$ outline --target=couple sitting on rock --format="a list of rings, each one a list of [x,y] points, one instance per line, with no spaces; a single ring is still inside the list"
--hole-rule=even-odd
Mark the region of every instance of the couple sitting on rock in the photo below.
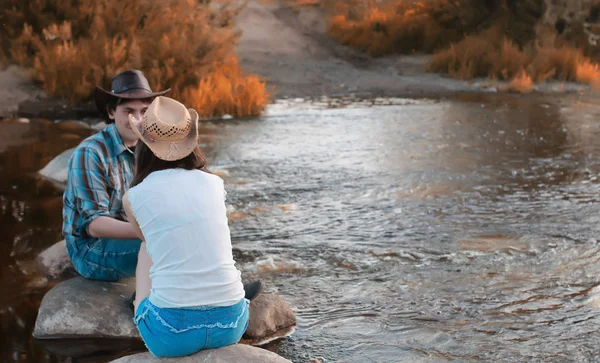
[[[63,228],[68,253],[76,270],[86,278],[108,281],[116,281],[126,277],[136,276],[136,293],[133,302],[135,315],[134,320],[149,351],[157,356],[185,356],[206,348],[214,348],[237,343],[247,327],[249,314],[249,301],[258,294],[261,286],[259,281],[244,286],[233,258],[225,202],[226,193],[222,179],[206,170],[206,161],[198,146],[198,114],[177,101],[163,96],[167,91],[153,92],[141,71],[124,71],[113,78],[111,92],[95,87],[94,94],[97,109],[111,124],[103,130],[82,142],[75,150],[69,162],[67,188],[64,195]]]

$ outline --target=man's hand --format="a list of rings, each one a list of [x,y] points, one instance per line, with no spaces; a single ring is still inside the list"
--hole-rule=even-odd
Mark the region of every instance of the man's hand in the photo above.
[[[127,239],[134,239],[139,238],[133,226],[129,223],[105,216],[100,216],[91,222],[88,227],[88,233],[92,236],[98,238]]]

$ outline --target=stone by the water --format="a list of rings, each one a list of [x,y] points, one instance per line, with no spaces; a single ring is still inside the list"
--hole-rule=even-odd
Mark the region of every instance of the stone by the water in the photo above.
[[[56,243],[42,252],[36,259],[38,271],[44,276],[50,279],[54,279],[62,277],[76,276],[77,274],[67,253],[64,240],[63,240]]]
[[[64,130],[74,130],[87,129],[91,129],[91,125],[90,124],[83,121],[77,120],[64,120],[66,121],[62,121],[57,124],[57,128]]]
[[[68,165],[69,159],[74,151],[74,147],[63,152],[57,156],[52,160],[42,169],[38,172],[40,176],[48,180],[58,188],[64,190],[66,186],[68,175]]]
[[[133,322],[133,310],[128,301],[135,288],[134,279],[128,279],[113,283],[107,282],[88,280],[81,277],[75,277],[58,284],[47,293],[42,300],[35,326],[33,336],[38,339],[75,338],[139,338],[139,333]]]
[[[250,318],[248,326],[243,338],[253,345],[260,345],[270,341],[290,334],[293,330],[296,324],[296,316],[288,303],[280,296],[273,294],[261,294],[253,300],[250,305]]]
[[[203,362],[220,363],[236,363],[240,362],[249,363],[290,363],[292,362],[274,353],[263,349],[245,345],[237,344],[216,349],[204,350],[190,356],[175,358],[158,358],[149,353],[144,353],[132,355],[112,361],[114,363],[158,363],[162,362],[179,363],[199,363]]]
[[[71,342],[101,340],[141,341],[137,328],[133,322],[133,310],[128,301],[135,288],[134,278],[111,283],[86,279],[82,277],[76,277],[59,283],[43,296],[33,334],[36,339],[43,340],[48,349],[57,354],[73,356],[73,343],[60,343],[66,339]],[[250,303],[250,319],[248,328],[241,342],[245,344],[258,345],[289,335],[295,327],[296,318],[288,303],[279,296],[272,294],[261,294]],[[77,355],[92,354],[106,350],[97,344],[83,344],[77,347]],[[60,256],[64,249],[59,242],[50,248],[55,254]]]

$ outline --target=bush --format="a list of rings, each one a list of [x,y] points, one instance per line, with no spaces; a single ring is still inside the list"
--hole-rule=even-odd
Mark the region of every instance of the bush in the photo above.
[[[469,79],[480,77],[487,77],[493,79],[510,80],[515,89],[532,82],[542,82],[550,78],[566,81],[575,81],[595,86],[600,84],[600,71],[599,66],[583,55],[581,50],[568,45],[562,45],[555,47],[554,45],[532,46],[522,49],[509,40],[497,28],[493,28],[476,35],[471,35],[444,50],[437,52],[433,57],[428,67],[429,71],[446,74],[454,78]]]
[[[432,0],[406,1],[400,0],[349,2],[343,5],[333,0],[323,2],[329,4],[326,8],[335,9],[335,15],[331,18],[329,30],[330,35],[341,43],[374,56],[398,53],[404,54],[416,52],[424,52],[428,53],[460,40],[467,34],[481,27],[491,15],[501,7],[502,2],[498,0],[485,1],[477,0]]]
[[[517,76],[529,62],[529,56],[510,41],[503,36],[499,28],[492,28],[478,35],[471,35],[466,37],[461,41],[444,50],[437,52],[430,63],[428,69],[430,71],[447,74],[454,78],[467,79],[482,77],[489,77],[495,79],[503,79],[507,80]]]
[[[196,109],[201,116],[222,115],[228,114],[237,117],[261,114],[269,98],[269,94],[266,90],[265,82],[256,76],[244,74],[240,68],[236,57],[230,56],[226,61],[209,75],[201,79],[197,85],[184,88],[179,98],[188,100],[189,104],[196,105]]]
[[[523,69],[518,75],[512,79],[508,86],[508,90],[513,92],[522,93],[530,93],[533,91],[534,87],[532,79]]]
[[[332,37],[342,44],[346,45],[374,56],[379,56],[394,53],[410,53],[416,51],[431,51],[444,42],[450,41],[443,36],[443,28],[431,17],[431,9],[426,5],[420,3],[409,7],[399,4],[388,4],[384,6],[368,6],[361,10],[354,8],[349,9],[346,13],[333,16],[330,21],[329,32]]]
[[[229,1],[218,6],[206,0],[167,0],[163,2],[148,0],[130,0],[123,2],[115,0],[33,0],[25,2],[16,0],[0,0],[7,5],[1,19],[7,26],[9,36],[17,36],[9,43],[3,38],[0,43],[13,61],[33,69],[36,78],[48,93],[66,98],[74,103],[88,98],[95,84],[108,85],[112,76],[126,69],[142,69],[154,89],[173,88],[171,96],[196,109],[203,115],[219,115],[230,106],[223,106],[223,102],[236,102],[230,108],[247,112],[239,115],[255,115],[261,112],[268,101],[268,93],[263,82],[242,72],[232,57],[238,34],[232,23],[241,6]],[[204,101],[197,96],[210,94],[215,90],[209,89],[199,91],[198,87],[217,87],[211,80],[223,74],[226,68],[231,90],[225,90],[225,83],[219,82],[219,93],[229,92],[229,97],[221,96],[220,106],[213,109],[209,107],[218,103]],[[243,105],[235,97],[245,85],[251,85],[255,98],[246,97],[253,105]]]

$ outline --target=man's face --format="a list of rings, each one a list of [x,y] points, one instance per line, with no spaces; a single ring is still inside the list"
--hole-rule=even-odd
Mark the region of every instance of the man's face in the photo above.
[[[138,142],[138,138],[131,128],[129,122],[129,115],[131,115],[137,119],[140,120],[150,104],[152,100],[132,100],[130,101],[124,101],[117,106],[114,112],[109,112],[109,118],[114,120],[116,127],[124,142],[128,146],[133,146]]]

